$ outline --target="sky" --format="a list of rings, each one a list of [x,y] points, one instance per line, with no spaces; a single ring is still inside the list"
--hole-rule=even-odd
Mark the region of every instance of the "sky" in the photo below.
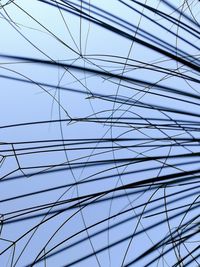
[[[63,1],[43,0],[17,0],[13,1],[1,1],[0,12],[0,172],[0,212],[1,216],[0,245],[0,266],[46,266],[50,267],[73,266],[100,266],[104,267],[133,266],[199,266],[198,256],[199,152],[199,6],[198,1],[116,0]]]

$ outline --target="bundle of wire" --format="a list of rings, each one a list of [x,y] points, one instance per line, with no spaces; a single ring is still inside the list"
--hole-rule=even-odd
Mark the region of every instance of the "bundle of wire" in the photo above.
[[[0,2],[0,29],[2,38],[0,44],[0,212],[0,266],[46,266],[50,267],[71,266],[127,266],[200,266],[199,229],[199,215],[200,191],[199,186],[200,162],[200,113],[199,108],[200,102],[199,21],[200,3],[196,0],[111,0],[107,1],[83,0],[14,0]]]

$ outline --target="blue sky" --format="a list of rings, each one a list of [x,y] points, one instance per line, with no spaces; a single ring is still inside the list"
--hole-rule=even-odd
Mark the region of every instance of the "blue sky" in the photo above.
[[[125,266],[162,239],[161,246],[152,253],[138,261],[132,266],[172,266],[197,246],[196,235],[187,242],[179,244],[174,239],[196,231],[199,188],[193,184],[186,184],[192,180],[198,184],[198,177],[194,177],[199,167],[199,141],[195,141],[199,136],[199,95],[198,66],[199,34],[198,30],[199,8],[199,1],[118,1],[114,0],[104,1],[52,1],[20,0],[9,4],[0,9],[0,33],[2,37],[0,43],[0,141],[1,164],[0,169],[0,212],[3,222],[0,239],[0,266],[46,266],[50,267],[71,266]],[[75,15],[61,8],[67,3],[104,23],[101,25],[80,17],[80,12]],[[187,171],[194,171],[185,181],[178,178],[174,184],[170,184],[171,180],[161,183],[156,178],[183,173]],[[153,177],[156,183],[142,182]],[[189,263],[192,257],[188,256],[183,264]],[[122,188],[136,182],[141,184]],[[196,261],[191,262],[191,266],[196,266],[198,255]],[[88,204],[82,207],[82,198]],[[155,257],[159,257],[152,264],[148,265]],[[30,59],[37,59],[44,62],[34,62]],[[175,247],[165,254],[168,248]]]

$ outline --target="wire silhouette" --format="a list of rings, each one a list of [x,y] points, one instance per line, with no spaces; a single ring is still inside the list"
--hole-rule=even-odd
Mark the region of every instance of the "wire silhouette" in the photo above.
[[[200,192],[199,185],[200,161],[199,80],[200,63],[199,58],[199,1],[193,0],[170,1],[164,0],[143,1],[127,0],[96,1],[60,0],[37,0],[29,1],[1,1],[0,17],[2,22],[0,29],[8,29],[8,34],[2,41],[2,50],[0,54],[1,104],[3,113],[0,125],[0,177],[1,187],[0,266],[185,266],[199,266],[200,249],[199,240],[199,214]],[[12,41],[9,45],[9,37]]]

